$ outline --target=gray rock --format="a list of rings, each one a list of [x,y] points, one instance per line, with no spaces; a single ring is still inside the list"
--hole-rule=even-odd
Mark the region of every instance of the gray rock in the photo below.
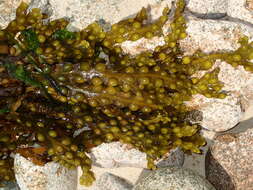
[[[253,186],[253,133],[253,129],[248,129],[248,131],[237,134],[227,134],[221,135],[216,138],[214,143],[211,147],[206,157],[206,176],[209,181],[219,190],[233,189],[240,190],[252,190]]]
[[[133,186],[133,185],[128,182],[124,179],[110,173],[106,172],[107,173],[102,174],[96,182],[96,190],[131,190]]]
[[[215,190],[215,188],[207,181],[202,177],[193,172],[192,170],[174,167],[168,167],[166,168],[161,168],[152,172],[147,176],[142,179],[135,185],[133,190],[171,190],[169,189],[178,190]]]
[[[253,4],[251,0],[228,0],[228,6],[227,15],[241,20],[241,21],[245,21],[250,23],[253,24]]]
[[[111,143],[104,143],[99,146],[92,149],[91,152],[91,158],[96,166],[107,168],[126,167],[131,167],[146,168],[147,166],[146,154],[143,153],[135,149],[134,149],[128,145],[120,143],[121,142],[113,142]],[[179,149],[175,149],[156,162],[158,166],[158,167],[171,166],[177,166],[179,167],[183,165],[184,159],[184,153]]]
[[[166,167],[170,166],[179,167],[183,166],[184,162],[184,152],[179,148],[175,149],[170,151],[172,152],[167,153],[164,157],[157,161],[155,163],[158,168],[162,167]]]

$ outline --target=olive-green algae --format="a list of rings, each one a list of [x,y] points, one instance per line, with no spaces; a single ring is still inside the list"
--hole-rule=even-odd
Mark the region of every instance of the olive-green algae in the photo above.
[[[218,80],[219,68],[209,72],[217,59],[223,60],[235,67],[241,64],[247,71],[253,71],[253,67],[250,61],[253,57],[253,44],[245,37],[240,40],[241,47],[233,52],[220,52],[209,54],[198,52],[190,56],[184,56],[178,41],[187,37],[186,30],[186,20],[183,15],[185,4],[184,0],[177,0],[173,19],[170,23],[170,31],[166,36],[162,32],[162,27],[168,20],[168,8],[165,8],[162,16],[151,24],[148,19],[147,9],[143,8],[134,18],[127,19],[113,25],[111,31],[105,32],[97,22],[78,32],[72,32],[65,30],[69,22],[63,18],[45,23],[47,16],[35,8],[27,12],[28,5],[23,3],[17,8],[16,17],[6,28],[0,31],[0,110],[9,109],[0,113],[0,180],[14,180],[12,169],[13,161],[10,157],[11,152],[18,152],[31,159],[34,163],[43,165],[44,163],[52,160],[61,164],[68,168],[75,168],[80,165],[84,173],[80,179],[80,183],[87,186],[91,185],[95,178],[91,170],[91,161],[87,154],[92,148],[104,142],[120,141],[131,145],[135,148],[147,154],[148,168],[155,169],[154,161],[160,158],[175,147],[180,147],[187,152],[201,153],[200,147],[205,145],[205,140],[199,134],[200,126],[192,124],[185,120],[189,110],[183,102],[190,100],[193,95],[198,93],[210,98],[226,98],[226,93],[222,91],[223,84]],[[156,47],[154,51],[143,52],[133,57],[122,52],[120,43],[129,40],[133,41],[154,36],[163,36],[165,41],[164,45]],[[200,78],[192,77],[199,70],[207,70],[206,74]],[[75,131],[86,126],[87,129],[77,136],[73,136]],[[40,144],[40,149],[32,148],[35,143]],[[101,53],[107,55],[108,59],[100,57]]]

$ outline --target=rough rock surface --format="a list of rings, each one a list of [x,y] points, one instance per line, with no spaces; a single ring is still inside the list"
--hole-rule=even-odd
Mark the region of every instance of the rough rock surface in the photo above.
[[[228,21],[222,20],[200,19],[195,17],[189,16],[187,24],[187,29],[188,37],[181,41],[181,46],[183,50],[190,54],[194,53],[195,51],[199,49],[207,53],[214,51],[229,51],[234,50],[239,47],[238,39],[244,35],[249,36],[252,40],[253,35],[253,28],[247,25],[237,22]]]
[[[187,32],[189,36],[180,43],[182,48],[186,54],[192,54],[199,49],[207,53],[211,52],[220,51],[231,51],[239,48],[238,39],[244,35],[247,35],[253,41],[253,28],[243,24],[227,21],[202,20],[190,16],[187,26]],[[249,90],[253,90],[253,74],[244,70],[241,66],[234,68],[230,65],[218,60],[212,69],[216,67],[220,67],[219,80],[223,82],[224,86],[223,90],[230,91],[233,95],[244,97],[248,97],[250,93],[249,91],[245,91],[245,87]]]
[[[245,22],[245,21],[249,23],[253,24],[253,11],[252,0],[228,0],[228,4],[227,15],[233,17],[233,18],[237,18]]]
[[[0,28],[3,27],[5,27],[11,20],[15,18],[15,11],[16,9],[22,1],[28,3],[31,1],[29,0],[0,0]]]
[[[59,165],[59,164],[51,162],[48,163],[44,166],[43,167],[35,165],[31,162],[18,154],[16,156],[15,154],[14,166],[15,176],[17,180],[19,186],[21,190],[75,190],[77,186],[77,170],[69,170],[64,167]]]
[[[121,47],[125,53],[133,55],[136,55],[140,53],[141,52],[148,51],[152,51],[156,48],[155,47],[164,45],[165,43],[163,37],[153,37],[152,39],[148,39],[142,38],[136,41],[126,41],[121,44]]]
[[[252,26],[253,22],[253,4],[252,0],[207,0],[203,1],[195,0],[189,0],[187,6],[190,12],[199,18],[212,19],[220,19],[224,18],[237,22],[243,22]]]
[[[193,97],[192,101],[186,103],[190,106],[203,112],[203,119],[200,123],[204,128],[218,132],[227,130],[235,126],[240,121],[243,116],[243,112],[248,108],[253,96],[252,94],[253,90],[253,74],[244,70],[243,67],[234,68],[230,65],[224,62],[217,60],[212,69],[218,67],[220,68],[220,72],[218,76],[220,81],[224,82],[224,86],[223,90],[228,91],[229,95],[226,99],[222,99],[206,98],[200,95],[197,95]],[[243,35],[248,35],[252,40],[253,32],[253,28],[243,24],[227,21],[202,20],[194,17],[189,17],[187,32],[190,35],[185,39],[181,41],[181,48],[188,54],[192,54],[199,49],[207,53],[217,51],[230,51],[238,48],[238,39]],[[204,72],[200,72],[199,77],[204,74]]]
[[[147,166],[146,154],[143,153],[135,149],[133,149],[127,145],[119,142],[114,142],[110,143],[104,143],[101,145],[92,149],[91,156],[92,161],[93,160],[94,164],[98,166],[107,168],[122,167],[133,167],[146,168]],[[179,167],[183,165],[184,159],[184,154],[180,149],[176,149],[171,151],[171,153],[164,158],[157,162],[158,167],[171,166],[177,166]]]
[[[187,8],[192,12],[202,14],[201,16],[204,17],[208,17],[207,13],[208,15],[215,14],[217,15],[211,15],[214,17],[220,15],[218,14],[226,13],[228,4],[228,0],[211,0],[205,1],[193,0],[189,0],[188,5],[187,3]]]
[[[202,121],[199,122],[203,128],[205,128],[212,131],[218,132],[225,131],[233,127],[237,124],[238,124],[242,116],[240,105],[238,102],[238,99],[234,96],[229,96],[224,99],[207,98],[202,95],[194,95],[192,100],[189,102],[187,102],[187,105],[202,112],[202,117],[203,117]]]
[[[133,187],[133,185],[128,182],[124,179],[110,173],[106,172],[107,173],[102,174],[96,182],[96,185],[95,190],[131,190]]]
[[[217,190],[233,189],[238,190],[252,190],[253,188],[253,134],[253,129],[248,129],[247,131],[237,134],[226,134],[219,136],[215,139],[215,143],[211,147],[206,158],[206,176],[209,181],[215,186]]]
[[[122,1],[114,0],[105,0],[101,1],[87,0],[68,0],[64,1],[60,0],[32,0],[32,7],[39,7],[43,8],[47,7],[47,11],[51,14],[51,19],[55,19],[63,17],[68,17],[71,21],[71,27],[75,28],[80,29],[97,20],[103,19],[106,22],[113,23],[117,22],[123,18],[128,17],[137,13],[142,7],[146,7],[150,6],[152,9],[151,15],[155,18],[159,15],[161,15],[162,9],[166,6],[171,6],[172,0],[141,0],[137,1],[133,0],[120,0]]]
[[[152,172],[147,176],[140,180],[135,186],[133,190],[167,190],[171,189],[178,190],[215,190],[213,186],[207,181],[202,177],[198,175],[192,171],[188,169],[179,168],[175,167],[168,167],[166,168],[161,168]]]

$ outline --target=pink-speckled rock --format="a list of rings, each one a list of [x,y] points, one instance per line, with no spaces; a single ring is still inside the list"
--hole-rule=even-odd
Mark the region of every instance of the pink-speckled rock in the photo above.
[[[248,131],[237,134],[227,134],[219,136],[216,138],[214,143],[209,150],[206,157],[206,177],[213,185],[217,190],[253,190],[253,129],[246,130]]]

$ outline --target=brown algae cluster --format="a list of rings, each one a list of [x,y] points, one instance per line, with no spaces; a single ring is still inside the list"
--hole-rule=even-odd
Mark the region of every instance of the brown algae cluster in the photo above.
[[[253,65],[250,61],[253,57],[253,44],[248,42],[247,36],[240,39],[241,47],[233,52],[222,52],[207,54],[199,51],[190,56],[184,56],[184,52],[180,50],[179,41],[187,36],[186,31],[186,21],[183,15],[185,4],[184,0],[177,0],[173,20],[168,20],[169,9],[165,8],[162,16],[157,20],[150,23],[146,9],[142,9],[134,18],[130,18],[113,25],[110,31],[104,31],[99,24],[95,22],[79,32],[71,32],[66,29],[68,22],[65,18],[47,22],[47,15],[41,13],[40,9],[34,8],[29,13],[27,4],[23,3],[16,9],[16,19],[10,22],[8,26],[0,31],[0,181],[14,180],[12,153],[19,153],[40,166],[52,160],[72,169],[81,166],[83,173],[80,179],[80,183],[87,186],[91,185],[95,178],[91,168],[92,163],[87,153],[94,147],[106,142],[121,141],[147,154],[148,168],[155,169],[154,161],[162,157],[172,149],[176,147],[180,147],[187,152],[201,153],[200,147],[205,145],[205,140],[199,134],[200,126],[190,123],[185,119],[190,111],[183,102],[190,100],[193,94],[202,94],[207,97],[220,98],[225,98],[226,94],[222,90],[222,84],[218,79],[219,68],[212,70],[200,78],[192,77],[198,71],[211,69],[217,59],[223,60],[235,67],[241,65],[248,71],[253,71]],[[150,39],[155,36],[164,36],[165,45],[156,47],[154,51],[147,51],[135,56],[125,54],[119,44],[127,40],[134,41],[144,37]],[[170,22],[170,31],[166,36],[162,32],[162,27],[166,22]],[[78,129],[83,131],[76,135]]]

